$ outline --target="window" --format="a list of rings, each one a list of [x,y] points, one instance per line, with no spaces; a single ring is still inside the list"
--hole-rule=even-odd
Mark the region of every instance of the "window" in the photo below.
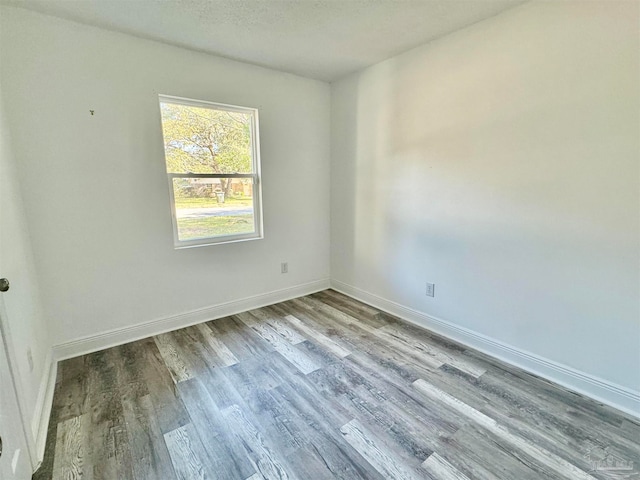
[[[177,248],[262,238],[259,147],[258,134],[258,113],[256,109],[224,105],[161,95],[160,104],[166,164],[171,201],[174,235],[174,243]]]

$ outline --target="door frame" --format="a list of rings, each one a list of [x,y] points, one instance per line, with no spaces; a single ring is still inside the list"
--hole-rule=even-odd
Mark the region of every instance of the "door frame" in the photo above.
[[[24,397],[24,392],[20,383],[18,380],[17,361],[13,347],[10,330],[7,319],[7,315],[4,301],[0,296],[0,341],[2,341],[7,361],[14,394],[18,410],[21,425],[27,448],[27,453],[33,474],[39,466],[37,458],[35,440],[29,428],[29,423],[26,417],[23,402]]]

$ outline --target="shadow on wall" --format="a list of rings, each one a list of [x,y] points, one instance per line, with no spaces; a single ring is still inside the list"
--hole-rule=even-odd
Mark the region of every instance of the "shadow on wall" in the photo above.
[[[628,361],[638,332],[638,219],[630,205],[638,205],[637,139],[632,130],[639,122],[625,93],[637,72],[625,63],[625,55],[607,55],[608,51],[619,51],[621,39],[612,33],[619,26],[621,11],[602,17],[601,6],[586,6],[578,13],[581,22],[567,23],[577,5],[549,8],[525,7],[506,19],[494,18],[498,27],[518,37],[512,43],[493,31],[490,23],[463,31],[370,68],[350,80],[354,94],[340,97],[356,104],[340,109],[347,112],[341,151],[346,178],[352,178],[351,191],[347,182],[332,186],[344,190],[341,217],[350,216],[352,223],[339,220],[342,238],[349,240],[349,280],[365,290],[585,371],[596,371],[585,366],[600,363],[599,374],[624,384],[623,375],[610,375]],[[425,281],[436,283],[436,298],[425,297]],[[526,18],[534,8],[534,21]]]

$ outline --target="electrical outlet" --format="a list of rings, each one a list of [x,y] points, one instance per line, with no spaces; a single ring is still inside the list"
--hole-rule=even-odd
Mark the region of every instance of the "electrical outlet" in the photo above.
[[[282,264],[281,262],[281,273],[284,274],[288,273],[288,264],[287,262],[283,262]]]
[[[33,372],[34,366],[32,353],[31,348],[28,348],[27,351],[27,356],[28,364],[30,372]]]
[[[426,296],[433,297],[435,296],[435,284],[426,282]]]

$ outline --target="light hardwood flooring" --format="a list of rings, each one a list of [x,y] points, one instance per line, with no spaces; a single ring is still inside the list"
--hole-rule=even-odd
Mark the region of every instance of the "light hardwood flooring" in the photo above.
[[[113,479],[423,479],[458,480],[471,479],[603,479],[640,477],[640,421],[613,409],[401,321],[331,290],[149,338],[60,363],[44,463],[33,479]],[[604,468],[615,463],[619,470]]]

